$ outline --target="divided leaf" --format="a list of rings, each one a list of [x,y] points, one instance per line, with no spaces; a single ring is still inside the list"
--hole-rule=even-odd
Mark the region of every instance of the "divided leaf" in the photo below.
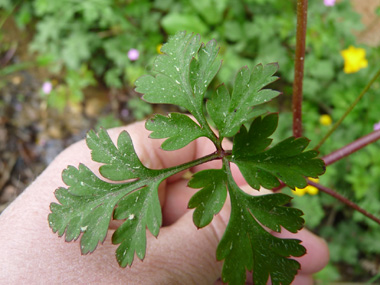
[[[103,242],[106,236],[113,211],[115,219],[127,219],[123,224],[114,234],[112,243],[121,243],[117,250],[117,259],[121,266],[131,265],[135,252],[140,259],[144,259],[146,243],[146,227],[156,237],[162,221],[160,205],[157,192],[159,184],[174,173],[171,169],[157,170],[149,169],[142,165],[134,150],[130,137],[127,132],[122,132],[118,138],[118,148],[114,145],[106,131],[102,130],[97,134],[90,132],[87,138],[87,144],[91,148],[94,161],[105,163],[100,169],[103,175],[112,180],[121,180],[133,178],[137,179],[123,183],[109,183],[101,180],[89,169],[81,163],[78,168],[70,166],[64,171],[62,177],[68,189],[62,187],[56,190],[55,195],[60,204],[52,203],[50,207],[51,211],[48,218],[50,227],[61,236],[65,234],[65,241],[77,240],[82,232],[80,251],[84,254],[94,251],[99,242]]]
[[[100,173],[107,178],[114,181],[121,181],[133,178],[145,177],[152,174],[152,170],[148,169],[142,164],[134,150],[131,138],[127,132],[123,131],[119,136],[117,142],[117,146],[115,146],[108,134],[103,128],[96,134],[94,131],[90,131],[87,135],[86,143],[91,150],[92,161],[103,163],[106,164],[100,167]]]
[[[215,60],[219,50],[216,44],[216,41],[212,40],[206,45],[200,42],[200,36],[181,32],[169,38],[169,41],[160,49],[164,54],[158,56],[154,63],[153,72],[157,74],[154,76],[149,75],[139,78],[136,82],[136,91],[144,94],[143,99],[151,103],[155,103],[172,104],[180,106],[186,109],[200,122],[204,121],[202,110],[204,94],[208,86],[220,68],[221,62]]]
[[[84,165],[80,164],[78,169],[70,165],[63,173],[62,175],[64,182],[70,187],[67,189],[61,187],[55,191],[55,196],[60,204],[54,203],[50,205],[51,212],[48,217],[50,228],[60,236],[65,235],[65,240],[68,241],[76,240],[82,232],[81,245],[81,252],[84,254],[94,251],[99,242],[103,242],[107,233],[109,223],[112,215],[113,209],[119,199],[134,189],[128,184],[123,185],[119,184],[112,185],[99,179]]]
[[[268,116],[263,119],[256,119],[251,125],[249,133],[243,125],[239,133],[235,136],[233,148],[233,156],[231,159],[238,167],[249,185],[256,189],[260,189],[260,186],[271,189],[280,185],[279,180],[283,181],[286,185],[293,189],[306,187],[307,183],[305,177],[311,177],[316,178],[324,173],[325,167],[323,160],[317,158],[318,152],[313,150],[305,151],[310,141],[305,138],[297,138],[291,137],[266,150],[265,149],[270,141],[265,137],[271,133],[267,130],[263,130],[265,122],[272,121],[270,125],[274,126],[273,118],[267,118]],[[259,134],[255,134],[257,129]],[[256,145],[256,138],[258,142]]]
[[[278,96],[280,92],[269,89],[262,89],[267,85],[278,79],[277,77],[272,75],[278,70],[278,64],[269,64],[264,66],[259,64],[250,71],[248,67],[244,67],[237,73],[233,87],[233,90],[231,96],[225,86],[221,85],[213,95],[211,100],[207,102],[207,111],[217,127],[221,136],[226,137],[232,137],[239,131],[240,126],[258,114],[252,110],[252,107],[265,103]]]
[[[278,121],[278,113],[273,113],[268,115],[262,117],[262,116],[257,117],[251,124],[249,132],[244,135],[240,134],[235,138],[236,142],[234,145],[234,153],[246,153],[255,154],[263,151],[272,143],[272,139],[268,137],[273,134],[277,127]],[[241,137],[244,137],[245,142],[241,142]],[[243,132],[247,130],[243,129],[240,131]]]
[[[202,228],[210,223],[215,215],[221,210],[227,197],[226,176],[224,169],[209,169],[195,173],[187,185],[192,188],[201,188],[190,200],[188,206],[190,208],[196,208],[193,214],[193,219],[194,223],[198,228]]]
[[[112,242],[115,244],[120,244],[116,251],[116,256],[117,260],[122,267],[132,264],[135,252],[141,261],[145,256],[146,244],[146,237],[145,233],[147,227],[153,235],[157,237],[162,221],[161,209],[157,190],[159,183],[154,183],[146,187],[128,195],[119,202],[116,209],[115,208],[114,218],[119,220],[126,219],[126,220],[115,232],[112,237]]]
[[[295,233],[304,226],[304,219],[300,217],[304,214],[300,209],[282,206],[290,203],[293,198],[289,196],[281,193],[276,193],[274,194],[265,195],[259,196],[254,196],[246,195],[246,202],[247,200],[249,210],[256,219],[263,225],[274,231],[279,232],[281,231],[281,226],[293,233]]]
[[[200,36],[181,32],[171,37],[161,50],[164,54],[157,57],[153,69],[154,76],[144,76],[136,81],[136,91],[143,93],[143,98],[150,103],[174,104],[186,108],[198,122],[182,114],[156,115],[146,122],[146,128],[151,131],[151,138],[167,139],[161,144],[163,150],[176,150],[203,136],[208,138],[216,145],[217,151],[207,156],[170,168],[158,170],[145,168],[134,150],[131,138],[126,131],[120,134],[115,145],[105,130],[88,132],[87,145],[91,150],[92,160],[101,163],[100,174],[113,182],[109,183],[102,180],[81,163],[78,168],[70,166],[61,175],[68,188],[58,188],[55,193],[58,202],[50,205],[51,212],[48,218],[50,227],[68,242],[80,238],[82,255],[95,250],[98,244],[105,240],[111,218],[125,221],[113,234],[112,242],[119,245],[116,251],[116,259],[122,267],[132,265],[135,254],[142,260],[146,252],[146,230],[156,237],[163,222],[158,194],[158,187],[163,180],[181,171],[215,159],[222,159],[224,168],[203,170],[193,175],[187,186],[200,189],[189,201],[188,208],[194,208],[193,221],[198,228],[208,225],[221,210],[229,192],[231,204],[231,215],[225,232],[217,248],[217,259],[224,260],[222,280],[234,284],[244,284],[247,270],[253,271],[253,281],[257,284],[266,284],[270,276],[272,284],[290,284],[300,267],[299,263],[289,257],[304,255],[305,249],[297,239],[282,239],[272,236],[264,227],[279,232],[284,228],[294,233],[301,229],[304,223],[301,210],[283,206],[290,202],[291,198],[283,194],[251,196],[243,192],[235,183],[230,170],[230,162],[235,163],[250,186],[256,189],[262,187],[273,188],[279,185],[281,180],[291,188],[307,186],[306,177],[317,177],[325,171],[324,161],[317,158],[318,151],[305,151],[309,141],[305,138],[288,138],[270,148],[272,141],[270,137],[277,128],[278,114],[255,117],[248,131],[243,124],[259,114],[254,107],[275,98],[279,92],[263,88],[277,79],[274,75],[278,68],[277,64],[258,65],[251,70],[247,67],[242,68],[235,77],[232,94],[222,83],[207,103],[207,110],[219,131],[219,138],[215,135],[208,124],[203,111],[203,103],[205,92],[219,70],[221,62],[216,60],[219,50],[214,39],[205,45],[200,41]],[[221,148],[223,137],[234,137],[232,153]]]
[[[167,117],[160,115],[156,115],[152,118],[146,121],[146,129],[154,132],[150,134],[150,138],[158,139],[165,138],[169,138],[162,143],[161,148],[165,150],[174,150],[179,149],[185,146],[194,140],[202,136],[207,136],[207,132],[203,129],[189,117],[183,114],[177,113],[170,113]]]
[[[257,197],[248,195],[241,191],[230,178],[228,186],[231,199],[231,216],[225,232],[217,248],[217,260],[224,260],[222,277],[222,281],[232,284],[245,284],[246,276],[246,270],[253,271],[253,282],[256,284],[266,284],[270,276],[272,284],[290,284],[294,278],[300,266],[298,262],[288,258],[291,256],[302,256],[305,252],[305,248],[300,244],[301,240],[291,239],[282,239],[275,237],[262,228],[262,227],[257,221],[275,230],[280,231],[280,226],[292,229],[293,233],[302,228],[304,220],[299,216],[303,213],[296,209],[283,207],[282,204],[288,202],[291,198],[283,194],[274,194]]]

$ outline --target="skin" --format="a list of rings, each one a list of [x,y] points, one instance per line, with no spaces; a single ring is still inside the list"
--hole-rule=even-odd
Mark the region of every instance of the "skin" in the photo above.
[[[68,243],[51,232],[47,220],[50,203],[55,201],[54,190],[61,186],[65,186],[61,178],[62,170],[69,165],[77,166],[82,162],[98,175],[99,164],[92,161],[89,150],[83,140],[64,150],[47,168],[0,216],[0,280],[6,280],[7,284],[42,284],[72,283],[77,284],[117,284],[121,283],[138,284],[218,284],[221,274],[222,262],[216,261],[215,252],[227,224],[230,210],[228,202],[209,226],[198,230],[192,222],[192,211],[187,209],[187,202],[196,190],[186,187],[188,180],[182,178],[183,174],[178,174],[160,185],[159,194],[163,215],[163,225],[157,239],[148,232],[146,257],[143,262],[136,257],[132,267],[123,269],[119,267],[114,255],[117,246],[111,244],[111,237],[118,223],[112,220],[106,239],[103,244],[98,246],[95,252],[84,256],[80,256],[79,241]],[[114,141],[122,130],[127,130],[131,135],[137,154],[145,165],[151,168],[169,167],[186,162],[213,152],[216,148],[206,139],[199,139],[179,151],[165,152],[159,148],[162,140],[147,139],[148,133],[141,122],[129,126],[110,130],[109,134]],[[301,269],[292,284],[312,284],[311,275],[324,267],[328,261],[328,250],[325,242],[305,229],[295,234],[284,231],[277,236],[301,239],[308,252],[305,256],[296,259],[301,263]],[[220,167],[220,161],[215,161],[196,167],[195,171],[211,167]],[[246,191],[251,191],[244,183],[244,179],[238,175],[238,171],[233,169],[237,181]],[[227,150],[231,148],[230,144],[226,146]]]

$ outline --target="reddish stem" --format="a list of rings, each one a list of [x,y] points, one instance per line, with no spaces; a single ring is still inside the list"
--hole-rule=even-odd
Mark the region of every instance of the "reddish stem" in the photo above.
[[[322,158],[327,166],[363,148],[367,145],[376,141],[380,139],[380,130],[377,130],[363,137],[362,137],[355,141],[327,155]]]
[[[365,210],[360,207],[355,203],[341,195],[335,191],[322,185],[318,183],[316,183],[310,180],[307,180],[309,185],[311,185],[317,188],[321,191],[328,194],[333,197],[339,200],[348,206],[361,213],[372,220],[380,224],[380,219],[369,213]]]
[[[296,137],[302,137],[302,114],[303,86],[304,64],[305,53],[306,39],[307,17],[307,12],[308,0],[297,0],[297,28],[296,39],[295,62],[295,68],[293,88],[292,108],[293,110],[293,135]]]

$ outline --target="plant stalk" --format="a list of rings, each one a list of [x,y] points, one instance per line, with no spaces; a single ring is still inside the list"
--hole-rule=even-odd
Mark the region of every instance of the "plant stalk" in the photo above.
[[[169,173],[169,176],[173,175],[182,171],[189,169],[198,165],[203,164],[210,161],[218,159],[221,159],[229,153],[225,154],[220,152],[215,152],[208,155],[204,156],[192,161],[179,165],[169,168],[163,170],[163,173],[165,173],[165,175]]]
[[[321,140],[314,149],[317,151],[330,136],[339,126],[342,122],[353,109],[362,98],[367,92],[376,80],[379,78],[380,74],[380,70],[377,71],[377,72],[364,88],[357,98],[355,100],[346,111],[342,116],[333,126]]]
[[[327,166],[353,153],[363,148],[367,145],[376,141],[380,139],[380,130],[377,130],[363,137],[362,137],[355,141],[327,155],[322,158],[324,161],[326,166]]]
[[[304,64],[305,54],[306,39],[307,19],[307,14],[308,0],[297,0],[297,26],[296,39],[295,62],[295,69],[293,87],[292,107],[293,113],[293,135],[296,137],[302,137],[302,111],[303,89]]]
[[[317,188],[321,191],[328,194],[333,197],[339,200],[348,206],[361,213],[367,217],[374,221],[380,225],[380,219],[369,213],[367,211],[360,207],[355,203],[336,192],[331,189],[324,186],[318,183],[308,180],[308,184],[313,186]]]

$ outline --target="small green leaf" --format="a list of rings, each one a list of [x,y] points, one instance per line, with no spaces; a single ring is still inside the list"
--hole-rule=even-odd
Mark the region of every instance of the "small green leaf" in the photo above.
[[[151,103],[158,103],[178,105],[187,109],[192,109],[192,89],[189,82],[190,74],[190,63],[200,48],[201,44],[199,35],[193,37],[192,34],[187,34],[183,32],[171,37],[168,42],[162,46],[161,50],[164,54],[157,57],[154,63],[153,70],[157,74],[155,77],[150,75],[143,76],[135,82],[136,87],[136,91],[144,94],[143,99]]]
[[[194,8],[205,20],[210,26],[216,25],[221,22],[224,18],[224,12],[226,8],[228,5],[228,0],[194,0],[189,3],[194,7]]]
[[[126,219],[126,220],[115,232],[112,237],[112,242],[115,244],[120,244],[116,251],[116,256],[117,260],[122,268],[128,265],[132,265],[135,253],[141,261],[145,257],[146,243],[146,227],[154,236],[158,235],[162,220],[161,209],[157,190],[159,184],[153,184],[149,186],[132,193],[124,198],[119,202],[114,214],[114,218],[119,220]]]
[[[94,251],[99,242],[103,242],[105,238],[114,211],[114,219],[127,219],[119,229],[114,232],[113,243],[121,243],[116,254],[121,266],[131,265],[135,252],[140,259],[145,257],[146,237],[146,227],[156,237],[162,222],[161,209],[157,193],[159,184],[168,177],[184,169],[169,168],[162,170],[149,169],[142,165],[134,150],[130,137],[127,132],[122,132],[117,139],[118,147],[115,146],[106,131],[102,130],[97,134],[92,131],[87,135],[87,144],[91,148],[93,160],[106,164],[100,167],[102,174],[109,179],[120,180],[134,178],[139,179],[121,183],[109,183],[100,179],[84,165],[80,164],[78,168],[70,166],[64,171],[62,177],[68,189],[62,187],[56,190],[55,195],[59,203],[52,203],[50,207],[51,211],[48,217],[50,228],[60,236],[65,235],[65,241],[77,240],[82,232],[81,242],[81,253],[85,254]]]
[[[263,225],[269,228],[274,231],[279,232],[281,231],[281,226],[293,233],[295,233],[302,228],[305,222],[303,218],[301,218],[303,212],[297,209],[288,207],[284,207],[283,205],[289,204],[292,199],[290,196],[280,193],[273,194],[258,196],[254,196],[246,195],[247,205],[253,216]]]
[[[231,161],[237,164],[241,172],[249,185],[257,190],[262,186],[269,189],[279,186],[279,179],[294,190],[295,187],[302,188],[306,187],[307,183],[305,177],[311,177],[316,178],[324,173],[325,167],[323,160],[317,158],[318,152],[313,150],[304,151],[310,142],[305,138],[297,138],[291,137],[282,141],[270,149],[264,150],[271,142],[265,137],[271,134],[275,124],[273,115],[268,116],[263,119],[256,119],[252,124],[248,133],[244,125],[234,139],[233,154]],[[269,128],[265,130],[265,124],[270,121]],[[259,134],[255,134],[256,128]]]
[[[210,223],[215,215],[222,209],[227,196],[226,179],[226,175],[224,169],[208,169],[194,174],[191,180],[189,181],[188,186],[192,188],[201,188],[190,200],[188,206],[190,208],[196,208],[193,214],[193,219],[194,223],[198,228],[202,228]]]
[[[99,242],[103,242],[107,233],[109,223],[112,215],[113,209],[119,199],[133,190],[130,183],[124,184],[110,184],[99,179],[85,166],[81,164],[78,169],[70,165],[63,173],[63,180],[69,187],[68,189],[60,188],[56,190],[55,195],[60,204],[52,203],[50,207],[51,211],[48,217],[50,227],[61,236],[65,233],[65,240],[68,241],[76,240],[82,232],[81,245],[81,250],[83,254],[94,251]]]
[[[128,133],[124,131],[120,134],[117,142],[117,146],[115,146],[108,134],[105,130],[101,129],[97,135],[94,131],[90,131],[87,135],[87,139],[86,141],[88,146],[91,150],[92,160],[98,162],[106,164],[100,167],[100,173],[107,178],[116,181],[120,181],[134,178],[143,177],[150,174],[152,171],[148,169],[142,164],[134,150],[131,138]]]
[[[152,118],[146,121],[146,129],[153,131],[149,136],[154,139],[169,138],[163,142],[161,146],[163,150],[174,150],[179,149],[185,146],[194,140],[202,136],[207,136],[207,133],[196,123],[192,119],[187,116],[183,114],[175,113],[170,113],[167,117],[160,115],[156,115]]]
[[[275,237],[266,231],[257,221],[279,232],[281,226],[292,229],[293,233],[302,228],[303,220],[300,216],[302,212],[296,209],[292,209],[280,206],[292,199],[283,194],[274,194],[256,197],[247,194],[240,190],[233,180],[232,176],[228,177],[228,187],[231,199],[231,216],[225,232],[217,248],[217,260],[224,260],[222,275],[222,281],[232,284],[245,284],[246,276],[246,270],[253,271],[253,282],[256,284],[266,284],[270,276],[272,284],[290,284],[300,267],[298,262],[288,258],[291,256],[302,256],[306,252],[304,247],[300,244],[301,240],[291,239],[282,239]]]
[[[235,140],[237,140],[234,145],[234,153],[247,153],[254,154],[259,153],[263,151],[271,144],[272,140],[268,137],[273,134],[277,127],[278,121],[278,114],[273,113],[262,117],[263,116],[258,117],[252,122],[248,133],[247,134],[245,129],[241,129],[242,134],[236,136]],[[242,138],[244,138],[244,142],[239,141]]]
[[[221,66],[221,61],[216,61],[217,56],[219,52],[219,48],[215,40],[210,40],[206,45],[202,44],[200,49],[198,53],[198,59],[193,58],[191,62],[190,69],[190,81],[194,94],[196,98],[203,99],[205,93],[207,88],[218,72]]]
[[[162,18],[161,22],[162,26],[168,34],[174,34],[180,31],[187,31],[196,33],[203,34],[208,31],[208,26],[194,13],[189,14],[187,13],[183,13],[171,12]]]
[[[200,35],[195,36],[181,32],[170,38],[168,42],[160,49],[164,54],[157,57],[154,63],[153,71],[157,76],[143,76],[136,81],[136,91],[144,94],[143,99],[151,103],[155,103],[172,104],[180,106],[188,110],[198,121],[201,125],[205,121],[203,113],[203,102],[204,94],[208,86],[220,68],[221,62],[215,60],[219,50],[215,41],[210,41],[206,46],[200,42]]]
[[[207,102],[207,111],[219,130],[221,136],[226,137],[233,137],[239,130],[241,125],[253,117],[252,107],[262,104],[271,100],[280,94],[278,91],[263,88],[277,79],[277,77],[272,75],[278,70],[278,64],[269,64],[264,66],[259,63],[251,72],[248,67],[244,67],[237,73],[234,84],[231,96],[224,85],[221,85],[210,101]]]

